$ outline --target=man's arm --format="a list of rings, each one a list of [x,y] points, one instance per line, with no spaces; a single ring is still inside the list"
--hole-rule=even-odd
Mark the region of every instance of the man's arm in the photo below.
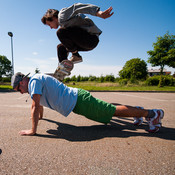
[[[97,12],[98,10],[99,12],[100,7],[96,6],[97,5],[89,4],[76,3],[71,6],[66,8],[61,9],[58,16],[59,16],[60,21],[64,21],[68,20],[72,17],[79,13],[85,14],[89,14],[95,16]]]
[[[110,12],[114,9],[111,7],[110,6],[107,10],[103,11],[97,11],[96,16],[100,17],[104,19],[111,17],[114,13],[113,11],[112,13]]]
[[[93,16],[97,16],[102,18],[104,19],[108,18],[113,15],[114,12],[111,13],[111,12],[113,8],[111,7],[104,11],[100,11],[100,7],[96,6],[97,5],[89,4],[76,3],[71,6],[66,8],[61,9],[58,16],[59,20],[59,23],[62,23],[68,20],[74,16],[79,13],[85,14],[89,14]]]
[[[40,121],[43,117],[43,114],[44,110],[43,106],[40,105],[40,112],[39,119]]]
[[[38,122],[40,114],[40,109],[41,111],[40,107],[41,109],[40,102],[40,95],[38,94],[34,94],[33,97],[32,102],[31,113],[32,125],[32,129],[28,130],[23,130],[18,133],[21,135],[28,135],[30,136],[36,134]]]

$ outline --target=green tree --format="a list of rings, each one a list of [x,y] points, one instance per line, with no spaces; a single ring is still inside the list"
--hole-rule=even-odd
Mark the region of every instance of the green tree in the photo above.
[[[149,56],[148,61],[153,67],[156,66],[160,66],[161,75],[163,74],[163,70],[165,65],[175,68],[175,35],[169,35],[168,31],[162,38],[161,36],[157,37],[157,42],[155,43],[153,43],[153,50],[147,51],[147,52],[150,57]]]
[[[160,74],[161,74],[159,83],[159,87],[163,86],[162,82],[163,84],[162,78],[164,66],[167,65],[167,66],[175,68],[175,35],[169,35],[168,31],[163,37],[159,36],[158,38],[157,36],[157,42],[155,43],[153,43],[153,50],[147,51],[147,52],[149,56],[148,61],[153,67],[156,66],[160,66]]]
[[[119,70],[119,75],[121,79],[137,79],[139,80],[146,79],[147,75],[147,65],[145,61],[140,59],[141,58],[134,58],[126,62],[122,70],[120,72]]]
[[[81,80],[81,76],[79,74],[76,79],[77,82],[80,82]]]
[[[88,81],[96,81],[97,77],[92,75],[90,75]]]
[[[71,81],[76,81],[76,79],[77,79],[75,75],[71,77]]]
[[[1,56],[0,54],[0,78],[3,78],[1,77],[6,76],[7,77],[12,75],[12,70],[11,61],[6,58],[8,57],[4,56]]]
[[[104,81],[113,82],[115,81],[115,79],[114,75],[110,74],[112,75],[107,75],[104,77]]]
[[[104,82],[105,78],[102,74],[99,79],[101,83]]]

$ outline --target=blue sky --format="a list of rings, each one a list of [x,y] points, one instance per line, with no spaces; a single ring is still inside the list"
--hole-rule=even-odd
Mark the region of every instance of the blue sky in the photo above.
[[[156,40],[156,36],[163,36],[168,30],[170,34],[175,35],[175,0],[110,0],[106,1],[92,0],[83,0],[79,1],[71,0],[62,1],[56,0],[0,0],[0,55],[5,55],[11,61],[11,52],[10,37],[6,34],[10,31],[14,33],[13,42],[15,72],[21,71],[21,72],[26,73],[31,72],[32,75],[37,67],[43,73],[49,73],[54,72],[58,64],[56,46],[60,43],[57,38],[55,29],[51,29],[41,23],[41,19],[48,8],[60,9],[71,5],[78,2],[98,5],[102,11],[111,6],[113,7],[114,15],[110,18],[106,19],[102,19],[98,17],[89,16],[103,32],[100,36],[100,41],[98,46],[93,50],[89,52],[79,52],[83,57],[83,63],[76,64],[72,72],[72,75],[80,75],[84,76],[93,75],[97,76],[109,74],[117,75],[124,65],[130,59],[138,57],[146,61],[148,58],[147,51],[153,49],[152,45]],[[165,67],[174,73],[175,69]],[[150,68],[149,63],[147,68]]]

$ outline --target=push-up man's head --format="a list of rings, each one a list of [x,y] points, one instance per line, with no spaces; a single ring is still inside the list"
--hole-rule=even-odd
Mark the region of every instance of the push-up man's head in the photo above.
[[[25,75],[20,72],[18,72],[12,76],[11,81],[11,86],[12,86],[14,90],[19,91],[23,94],[23,93],[27,93],[28,91],[28,86],[29,78],[27,77],[30,73],[26,75]]]

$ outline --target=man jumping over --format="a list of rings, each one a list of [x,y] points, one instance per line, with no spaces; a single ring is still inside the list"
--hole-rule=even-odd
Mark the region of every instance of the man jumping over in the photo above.
[[[57,31],[57,35],[58,39],[62,42],[57,47],[57,53],[60,64],[63,60],[68,60],[68,53],[71,52],[72,54],[70,61],[75,64],[83,61],[81,56],[78,51],[89,51],[95,48],[98,44],[99,40],[99,36],[102,32],[94,23],[91,19],[84,15],[84,14],[88,14],[99,17],[105,19],[110,17],[113,15],[112,8],[113,7],[111,7],[104,11],[100,11],[100,7],[90,4],[86,4],[76,3],[69,7],[61,9],[60,11],[53,9],[48,9],[44,16],[43,16],[41,20],[43,24],[50,26],[51,29],[58,29]]]

